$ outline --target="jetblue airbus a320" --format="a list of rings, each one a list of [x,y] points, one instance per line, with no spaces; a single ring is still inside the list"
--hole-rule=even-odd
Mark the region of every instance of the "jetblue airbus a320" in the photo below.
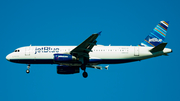
[[[57,64],[57,73],[60,74],[70,74],[79,73],[80,69],[81,68],[84,72],[83,71],[83,76],[85,79],[88,75],[86,71],[86,67],[94,68],[97,69],[101,69],[103,68],[108,69],[108,66],[103,67],[98,65],[103,64],[117,64],[131,62],[138,61],[167,54],[172,52],[172,50],[164,47],[168,44],[164,41],[166,36],[167,30],[169,23],[168,21],[160,21],[160,22],[150,33],[139,45],[135,46],[110,46],[96,45],[97,41],[96,40],[98,36],[99,36],[101,32],[92,35],[79,45],[77,46],[31,46],[21,47],[17,49],[13,52],[6,56],[6,59],[11,62],[27,64],[27,68],[26,73],[30,73],[30,64]]]

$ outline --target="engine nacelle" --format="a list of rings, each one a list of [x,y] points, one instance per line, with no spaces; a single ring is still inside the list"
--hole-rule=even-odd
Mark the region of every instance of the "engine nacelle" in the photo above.
[[[57,66],[57,73],[60,74],[70,74],[79,73],[79,67],[76,67],[72,66],[74,67],[68,66]]]
[[[69,61],[76,60],[76,57],[73,56],[69,54],[54,54],[54,59],[56,62]]]

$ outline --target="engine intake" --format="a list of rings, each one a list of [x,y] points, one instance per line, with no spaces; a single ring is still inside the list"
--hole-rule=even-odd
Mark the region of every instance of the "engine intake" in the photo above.
[[[79,73],[79,67],[65,66],[57,66],[57,73],[60,74],[70,74]]]

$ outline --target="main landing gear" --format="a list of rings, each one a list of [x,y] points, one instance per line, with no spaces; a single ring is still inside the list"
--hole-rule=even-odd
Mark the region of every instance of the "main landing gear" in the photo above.
[[[82,64],[81,67],[82,70],[84,70],[83,74],[83,77],[86,78],[88,77],[88,73],[85,71],[86,69],[86,65],[84,64]]]
[[[30,69],[29,71],[30,67],[30,64],[28,64],[26,72],[27,74],[30,73]]]
[[[86,78],[88,77],[88,73],[84,71],[83,73],[83,77]]]

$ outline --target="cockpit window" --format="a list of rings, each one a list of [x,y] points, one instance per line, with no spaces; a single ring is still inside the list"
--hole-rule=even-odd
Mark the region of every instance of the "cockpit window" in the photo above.
[[[20,52],[20,50],[16,50],[13,52]]]

